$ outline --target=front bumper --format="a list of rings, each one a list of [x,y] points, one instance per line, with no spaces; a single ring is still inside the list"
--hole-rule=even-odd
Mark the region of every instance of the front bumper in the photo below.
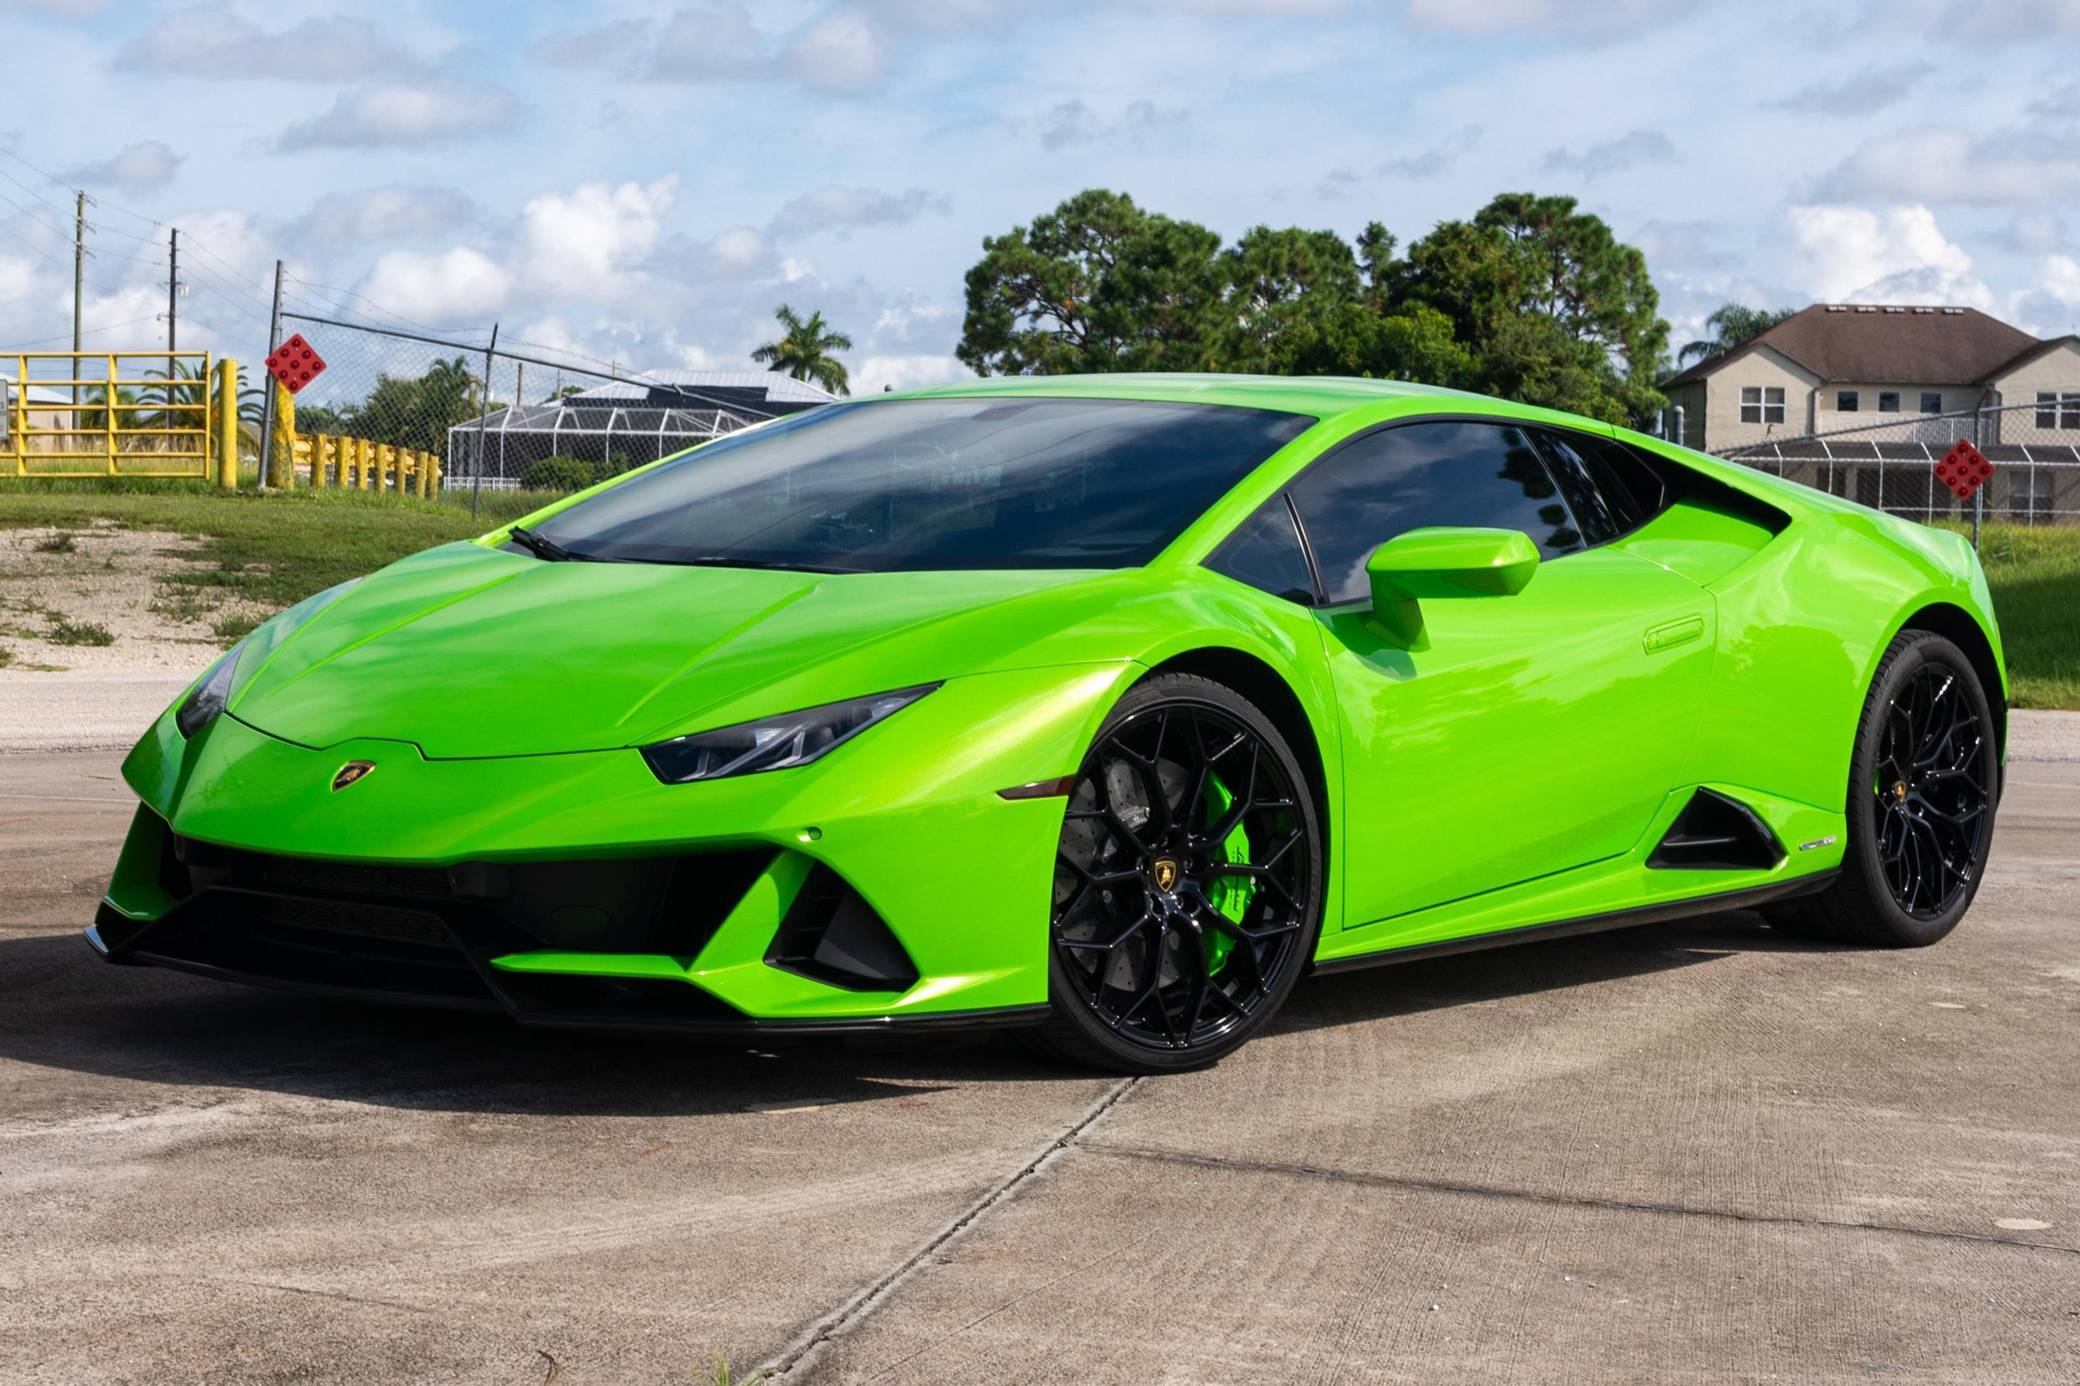
[[[853,1029],[1036,1020],[1046,1009],[1046,923],[1062,800],[1001,798],[997,790],[1070,772],[1132,667],[1109,663],[959,678],[813,766],[710,783],[659,785],[635,750],[468,760],[428,760],[409,742],[364,740],[319,749],[293,745],[225,716],[188,742],[163,717],[124,765],[143,801],[89,940],[104,957],[316,991],[503,1010],[532,1023]],[[338,791],[330,786],[348,760],[370,760],[377,769]]]

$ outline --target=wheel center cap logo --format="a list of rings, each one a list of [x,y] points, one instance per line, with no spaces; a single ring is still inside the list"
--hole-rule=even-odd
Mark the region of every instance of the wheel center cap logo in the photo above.
[[[1895,800],[1904,803],[1908,797],[1909,787],[1903,779],[1895,782],[1894,791]]]
[[[333,777],[331,783],[332,790],[336,792],[352,785],[364,778],[376,768],[373,762],[362,760],[354,760],[346,763],[340,767]]]
[[[1151,865],[1151,876],[1158,889],[1167,892],[1173,889],[1179,877],[1179,867],[1175,860],[1165,857],[1154,860]]]

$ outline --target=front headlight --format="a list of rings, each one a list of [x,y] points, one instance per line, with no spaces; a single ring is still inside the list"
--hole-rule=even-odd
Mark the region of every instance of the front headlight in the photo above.
[[[177,729],[184,738],[192,738],[217,718],[225,709],[245,643],[241,641],[213,664],[176,711],[175,718]]]
[[[665,783],[687,783],[805,765],[940,686],[934,683],[839,702],[687,736],[643,748],[642,753],[653,772]]]

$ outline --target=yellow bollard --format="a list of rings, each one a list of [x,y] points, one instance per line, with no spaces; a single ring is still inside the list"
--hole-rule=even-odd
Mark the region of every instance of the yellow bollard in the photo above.
[[[431,453],[422,451],[418,455],[418,464],[416,476],[416,493],[419,499],[424,500],[430,498],[430,477],[433,461]]]
[[[337,439],[328,434],[317,434],[313,440],[312,473],[312,483],[315,488],[323,489],[328,485],[326,471],[328,454],[337,457]]]
[[[442,469],[439,455],[429,453],[429,498],[433,498],[439,495],[442,478]]]
[[[279,382],[270,378],[269,385],[275,392],[274,434],[272,449],[272,475],[267,479],[271,486],[287,490],[293,486],[295,471],[294,445],[295,441],[295,411],[294,396]]]
[[[355,441],[356,459],[356,490],[367,490],[370,482],[370,473],[373,463],[374,444],[370,440],[363,438]]]
[[[217,463],[217,483],[223,489],[236,491],[238,481],[239,459],[238,372],[236,360],[227,357],[219,360],[214,370],[216,392],[214,404]]]

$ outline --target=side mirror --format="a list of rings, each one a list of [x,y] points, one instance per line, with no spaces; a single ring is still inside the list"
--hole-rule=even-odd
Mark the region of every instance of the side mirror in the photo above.
[[[1535,544],[1521,531],[1470,527],[1432,527],[1410,530],[1379,546],[1366,563],[1374,607],[1373,619],[1395,642],[1414,649],[1423,638],[1422,599],[1515,595],[1533,578],[1540,558]]]

